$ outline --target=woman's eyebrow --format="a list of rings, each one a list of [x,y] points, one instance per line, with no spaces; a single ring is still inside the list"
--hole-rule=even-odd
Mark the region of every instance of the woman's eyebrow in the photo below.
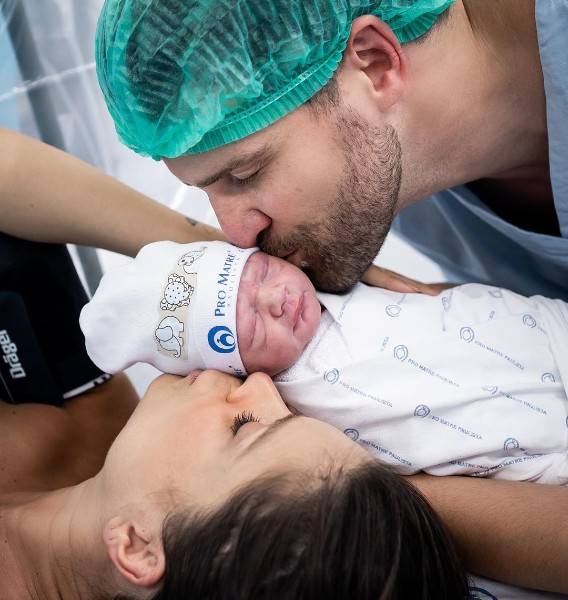
[[[231,160],[223,167],[215,173],[208,177],[200,181],[190,184],[200,188],[204,188],[209,186],[236,169],[249,164],[257,163],[268,162],[273,153],[272,147],[268,145],[261,148],[243,155],[236,157]]]
[[[254,440],[251,444],[246,447],[245,453],[249,452],[260,444],[266,442],[269,438],[294,419],[303,416],[298,414],[291,414],[284,417],[273,422],[264,432],[254,439]]]

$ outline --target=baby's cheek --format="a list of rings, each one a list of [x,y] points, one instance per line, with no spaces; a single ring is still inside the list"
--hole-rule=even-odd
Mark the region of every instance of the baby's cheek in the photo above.
[[[251,365],[251,360],[256,360],[258,352],[255,352],[251,347],[254,331],[254,315],[251,307],[247,307],[246,303],[242,303],[237,301],[237,341],[241,358],[245,367],[248,371],[247,363]]]
[[[277,374],[293,365],[301,355],[303,348],[299,348],[297,342],[289,331],[278,331],[275,324],[275,330],[268,336],[269,342],[262,357],[259,357],[262,362],[265,371],[271,375]]]

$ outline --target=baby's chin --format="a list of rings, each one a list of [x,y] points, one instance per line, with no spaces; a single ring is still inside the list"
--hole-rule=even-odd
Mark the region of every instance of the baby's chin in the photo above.
[[[271,347],[271,344],[264,348],[239,348],[241,359],[247,373],[249,374],[260,371],[273,376],[285,370],[294,364],[299,358],[308,342],[304,343],[299,342],[294,336],[290,335],[289,337],[281,338]],[[242,332],[245,337],[247,332]]]
[[[282,355],[279,352],[279,357],[273,357],[275,358],[274,362],[267,362],[266,352],[261,356],[254,352],[248,353],[248,357],[246,352],[241,357],[247,373],[251,374],[259,371],[267,374],[272,377],[284,371],[293,365],[299,358],[303,350],[299,350],[295,347],[289,356],[288,354],[285,360],[277,360]]]

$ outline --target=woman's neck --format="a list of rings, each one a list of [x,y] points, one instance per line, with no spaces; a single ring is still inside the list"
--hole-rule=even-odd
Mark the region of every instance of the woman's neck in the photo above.
[[[26,600],[77,599],[89,597],[93,594],[87,592],[87,575],[85,566],[101,577],[104,571],[102,538],[99,546],[93,542],[102,528],[97,526],[98,515],[96,511],[99,483],[96,477],[78,485],[49,492],[23,493],[0,499],[0,535],[3,542],[0,552],[0,581],[10,581],[10,587],[0,592],[0,600]]]

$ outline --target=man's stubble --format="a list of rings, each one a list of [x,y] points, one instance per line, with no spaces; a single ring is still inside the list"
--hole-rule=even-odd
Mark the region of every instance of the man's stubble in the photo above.
[[[335,197],[330,203],[325,216],[310,223],[301,223],[289,237],[277,239],[271,238],[269,232],[261,232],[258,242],[262,250],[271,254],[281,254],[298,249],[301,257],[303,268],[318,289],[329,292],[344,292],[358,281],[377,255],[392,224],[398,199],[402,172],[402,157],[401,146],[396,130],[388,124],[383,129],[369,126],[355,113],[341,107],[334,119],[344,159],[344,166]]]

